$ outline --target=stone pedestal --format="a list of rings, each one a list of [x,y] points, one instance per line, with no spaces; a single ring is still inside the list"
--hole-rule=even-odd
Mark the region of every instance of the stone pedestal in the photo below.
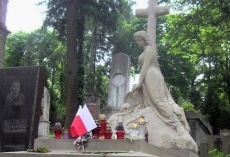
[[[109,140],[111,139],[103,140],[94,140],[96,139],[92,140],[87,143],[87,147],[85,147],[85,152],[91,153],[93,152],[99,154],[99,152],[103,153],[104,152],[109,152],[106,156],[112,153],[112,152],[126,152],[126,155],[122,155],[125,156],[139,156],[134,153],[138,152],[145,154],[141,156],[163,157],[198,157],[198,155],[190,151],[184,150],[171,150],[161,149],[148,144],[148,143],[142,140],[135,140],[131,141],[127,139],[125,140]],[[36,148],[40,146],[45,146],[52,151],[59,150],[63,150],[72,152],[76,151],[76,147],[73,145],[74,139],[69,139],[67,140],[63,139],[59,140],[51,139],[36,139],[34,147]],[[131,152],[132,150],[133,154],[134,155],[131,154],[129,155],[130,150]],[[118,153],[117,156],[122,156]],[[116,156],[116,155],[112,155],[112,156]]]
[[[49,121],[41,121],[40,119],[38,131],[38,136],[41,138],[48,138],[49,137],[50,123]]]
[[[34,148],[37,148],[41,146],[48,148],[51,152],[45,154],[22,152],[0,153],[0,156],[9,157],[15,157],[13,156],[22,157],[60,157],[72,157],[70,156],[78,157],[87,156],[99,157],[104,156],[109,157],[113,157],[117,156],[122,157],[178,157],[198,157],[198,155],[190,151],[182,150],[171,150],[161,149],[153,146],[142,140],[131,140],[133,141],[127,140],[92,140],[88,142],[85,148],[84,152],[79,152],[77,148],[74,144],[75,139],[36,139],[35,142]]]

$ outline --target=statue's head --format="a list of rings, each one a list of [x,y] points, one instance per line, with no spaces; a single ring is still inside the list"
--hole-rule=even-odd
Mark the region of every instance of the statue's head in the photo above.
[[[149,37],[147,33],[148,32],[141,30],[143,31],[138,31],[134,33],[134,39],[137,40],[135,39],[140,39],[144,41],[146,45],[151,45],[151,42]]]
[[[121,105],[121,107],[120,111],[124,113],[128,113],[132,112],[132,107],[129,103],[125,103]]]

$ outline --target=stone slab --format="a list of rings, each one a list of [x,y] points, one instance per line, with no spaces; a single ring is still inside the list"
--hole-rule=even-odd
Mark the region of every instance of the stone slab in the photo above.
[[[52,151],[48,153],[31,153],[23,151],[21,152],[10,152],[0,153],[0,157],[16,157],[14,156],[21,157],[74,157],[72,156],[77,157],[111,157],[117,156],[122,157],[159,157],[157,156],[156,156],[140,152],[136,152],[120,153],[107,153],[93,154],[89,154],[85,153],[85,154],[80,152],[60,151]]]
[[[131,155],[130,151],[131,152],[137,153],[138,152],[146,154],[144,155],[149,155],[155,157],[198,157],[198,155],[190,151],[182,150],[167,150],[156,147],[150,145],[146,142],[141,140],[135,140],[131,141],[127,139],[123,140],[92,140],[87,143],[87,147],[85,148],[85,152],[127,152],[124,156]],[[35,145],[34,147],[36,148],[40,146],[45,146],[52,151],[58,151],[62,150],[63,151],[74,152],[78,149],[73,145],[74,139],[59,139],[61,140],[53,139],[36,139],[35,141]],[[118,156],[121,155],[120,153],[116,155]]]
[[[34,146],[34,140],[38,135],[38,127],[41,109],[41,103],[45,81],[46,79],[46,73],[44,68],[37,66],[33,66],[31,67],[17,67],[0,69],[0,109],[0,133],[1,147],[0,151],[4,152],[19,151],[23,151]]]

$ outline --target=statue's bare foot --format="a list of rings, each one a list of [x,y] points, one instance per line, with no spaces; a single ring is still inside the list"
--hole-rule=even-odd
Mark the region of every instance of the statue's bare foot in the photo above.
[[[183,126],[181,125],[182,126],[177,126],[176,129],[177,132],[180,136],[184,134],[185,132],[185,130]]]

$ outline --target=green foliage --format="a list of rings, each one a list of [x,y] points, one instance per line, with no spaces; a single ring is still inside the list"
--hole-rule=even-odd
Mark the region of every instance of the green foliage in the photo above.
[[[37,148],[36,149],[35,151],[39,153],[47,153],[51,151],[46,147],[44,146],[41,146]]]
[[[22,65],[22,63],[23,57],[26,52],[27,46],[26,46],[28,39],[29,34],[27,33],[21,32],[17,32],[19,33],[11,34],[7,37],[6,45],[5,62],[5,66],[8,67],[18,66]]]
[[[184,101],[179,105],[186,111],[191,111],[196,112],[194,105],[190,102],[186,101]]]
[[[223,155],[225,154],[217,149],[214,149],[210,151],[209,150],[208,155],[211,157],[230,157],[230,155]]]
[[[228,127],[221,122],[226,120],[221,119],[223,114],[228,111],[228,107],[230,100],[230,76],[230,63],[229,55],[230,49],[228,32],[230,32],[228,25],[230,24],[229,16],[225,13],[228,13],[230,9],[229,2],[225,1],[221,1],[197,0],[193,1],[179,0],[175,0],[171,2],[173,7],[176,11],[176,13],[167,16],[166,34],[161,39],[162,44],[167,47],[166,52],[167,55],[179,57],[177,63],[173,64],[175,60],[164,62],[172,65],[172,73],[176,71],[175,75],[170,75],[176,77],[180,76],[178,81],[173,82],[164,75],[169,84],[173,84],[173,86],[179,87],[178,93],[182,93],[182,97],[186,100],[188,100],[193,103],[195,108],[200,110],[210,121],[216,134],[220,128]],[[183,85],[187,89],[181,90],[182,88],[179,84],[182,78]],[[226,93],[227,99],[222,98],[224,92]],[[177,67],[175,66],[185,67],[185,69]],[[167,70],[167,71],[163,73],[171,72]]]
[[[230,57],[229,30],[230,20],[230,6],[228,0],[219,0],[215,1],[205,0],[195,0],[191,1],[183,0],[173,0],[171,5],[176,12],[166,16],[159,17],[157,23],[157,45],[161,70],[174,99],[179,104],[187,110],[195,111],[200,110],[210,121],[215,133],[222,128],[230,128]],[[107,95],[110,65],[112,55],[121,52],[130,56],[131,60],[133,74],[139,73],[138,57],[141,52],[137,47],[133,39],[133,33],[139,30],[146,30],[147,24],[147,20],[143,18],[137,18],[132,15],[131,6],[133,2],[126,0],[78,0],[76,19],[77,23],[77,38],[76,45],[77,49],[76,56],[79,58],[77,63],[79,75],[79,96],[81,101],[83,101],[86,93],[85,86],[87,80],[92,80],[90,86],[95,95],[97,100],[101,100],[101,108],[102,110],[107,102]],[[47,32],[43,30],[36,31],[30,34],[21,32],[17,34],[8,35],[5,59],[7,66],[36,65],[41,65],[46,67],[49,75],[47,85],[51,95],[51,112],[58,112],[58,117],[61,122],[65,117],[65,85],[67,76],[65,71],[66,61],[66,4],[67,0],[53,0],[49,1],[44,1],[48,8],[44,27],[48,26],[53,28],[54,32]],[[163,0],[158,3],[168,3],[168,0]],[[58,41],[58,37],[63,42]]]
[[[100,109],[102,113],[107,104],[108,90],[109,84],[109,80],[106,74],[106,67],[104,66],[98,66],[96,69],[95,73],[95,77],[94,78],[95,84],[94,89],[95,89],[97,94],[96,94],[97,96],[100,100]]]

